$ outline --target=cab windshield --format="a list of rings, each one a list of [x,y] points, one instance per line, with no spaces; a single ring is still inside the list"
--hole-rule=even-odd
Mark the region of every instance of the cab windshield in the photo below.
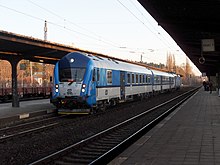
[[[83,79],[85,72],[85,68],[64,68],[66,69],[61,69],[59,72],[59,81],[62,82],[82,82],[83,80]]]

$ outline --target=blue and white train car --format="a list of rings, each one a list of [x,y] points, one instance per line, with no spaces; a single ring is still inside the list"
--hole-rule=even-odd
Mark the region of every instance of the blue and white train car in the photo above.
[[[175,89],[175,84],[174,80],[175,75],[171,73],[159,71],[158,70],[154,70],[152,71],[153,75],[153,90],[156,92],[161,92],[173,89],[174,87]]]
[[[179,89],[181,87],[182,83],[181,76],[176,74],[172,74],[174,75],[174,87],[175,89]]]
[[[59,114],[79,114],[90,113],[96,109],[105,109],[105,105],[114,105],[119,102],[125,101],[134,97],[139,96],[143,97],[150,94],[155,90],[159,90],[155,83],[154,85],[154,80],[159,72],[154,71],[142,66],[115,60],[107,58],[99,57],[93,55],[77,52],[68,54],[59,61],[57,63],[54,69],[54,86],[52,92],[51,102],[56,106]],[[170,79],[174,77],[174,75],[169,74],[161,72],[160,75],[166,76]],[[166,86],[160,88],[160,90],[167,88],[171,88],[170,84],[166,84]]]

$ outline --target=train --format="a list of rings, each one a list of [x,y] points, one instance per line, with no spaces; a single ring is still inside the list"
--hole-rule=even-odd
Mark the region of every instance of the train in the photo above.
[[[51,86],[46,86],[48,87],[18,87],[18,93],[19,99],[29,99],[33,98],[33,99],[38,97],[39,98],[50,98],[51,96]],[[0,101],[3,102],[7,102],[12,100],[12,89],[11,87],[7,87],[1,88],[0,86]]]
[[[138,98],[145,98],[154,95],[155,93],[179,89],[181,85],[181,76],[173,73],[152,69],[146,66],[120,60],[114,58],[102,57],[96,55],[79,52],[73,52],[67,54],[57,62],[54,68],[53,79],[52,93],[50,101],[56,107],[58,114],[88,114],[105,110],[109,106],[113,106],[119,103],[129,101]]]

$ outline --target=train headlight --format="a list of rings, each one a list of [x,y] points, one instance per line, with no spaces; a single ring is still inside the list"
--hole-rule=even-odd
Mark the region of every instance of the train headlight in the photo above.
[[[82,86],[82,90],[80,90],[84,93],[86,90],[85,91],[86,87],[86,84],[83,84]]]
[[[55,92],[58,93],[59,91],[59,85],[57,83],[55,86]]]
[[[70,59],[70,63],[72,63],[76,60],[73,58],[72,58]]]

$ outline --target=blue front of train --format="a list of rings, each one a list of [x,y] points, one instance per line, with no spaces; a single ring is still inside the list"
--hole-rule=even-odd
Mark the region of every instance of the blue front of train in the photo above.
[[[81,114],[90,113],[91,109],[96,103],[96,90],[95,83],[92,83],[91,79],[92,79],[93,62],[88,56],[77,52],[73,52],[75,53],[70,53],[64,57],[59,61],[57,63],[54,69],[54,84],[52,94],[51,101],[57,108],[59,114]]]

